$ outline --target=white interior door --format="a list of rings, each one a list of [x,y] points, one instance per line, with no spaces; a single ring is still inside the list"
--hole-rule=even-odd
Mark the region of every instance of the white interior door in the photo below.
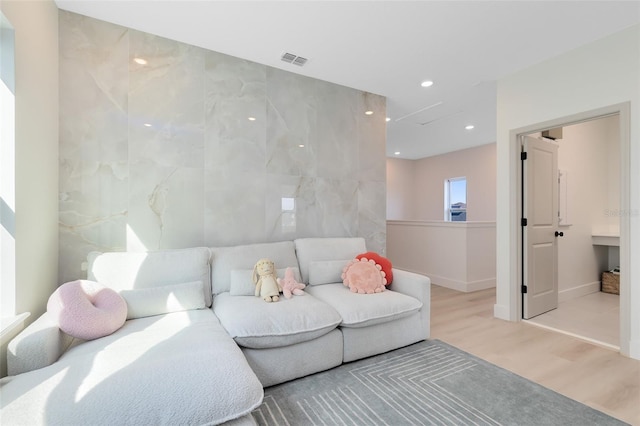
[[[525,136],[523,143],[523,150],[526,154],[522,161],[524,185],[523,212],[527,224],[523,223],[523,318],[528,319],[557,308],[558,302],[558,252],[557,239],[564,234],[558,232],[558,174],[557,145],[549,141]]]

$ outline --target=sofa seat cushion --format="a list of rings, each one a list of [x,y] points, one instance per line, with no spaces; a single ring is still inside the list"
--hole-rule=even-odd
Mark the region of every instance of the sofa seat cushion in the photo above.
[[[380,293],[368,294],[353,293],[341,283],[307,287],[306,291],[336,309],[342,318],[341,326],[355,328],[388,322],[410,315],[422,309],[422,303],[415,298],[390,290],[386,290]]]
[[[210,309],[179,312],[127,321],[124,326],[109,336],[79,344],[71,348],[56,362],[46,367],[8,378],[1,383],[2,424],[116,425],[133,424],[147,425],[172,424],[217,424],[246,415],[261,404],[263,393],[262,387],[237,345],[227,334]]]
[[[214,298],[213,307],[215,313],[231,337],[241,346],[254,349],[282,347],[315,339],[335,329],[341,323],[341,318],[337,311],[325,303],[310,295],[295,296],[290,299],[282,298],[277,302],[268,303],[258,297],[252,296],[232,296],[228,293],[221,293]]]

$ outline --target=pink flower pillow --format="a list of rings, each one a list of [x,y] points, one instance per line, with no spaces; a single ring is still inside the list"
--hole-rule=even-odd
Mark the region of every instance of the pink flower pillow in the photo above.
[[[353,293],[369,294],[378,293],[384,291],[387,282],[381,266],[374,261],[365,258],[351,260],[344,269],[342,274],[343,284],[348,287]]]
[[[123,326],[127,316],[127,305],[125,300],[115,291],[96,282],[84,280],[78,280],[63,284],[50,296],[47,306],[47,311],[57,322],[60,329],[71,336],[86,340],[96,339],[111,334]]]
[[[373,260],[376,264],[380,265],[387,281],[387,285],[391,284],[393,280],[392,264],[390,260],[374,252],[368,252],[357,255],[356,258],[357,259],[365,258],[369,260]]]

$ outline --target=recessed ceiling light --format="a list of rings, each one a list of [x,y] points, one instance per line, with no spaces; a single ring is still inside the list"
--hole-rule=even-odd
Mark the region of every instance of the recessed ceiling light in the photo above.
[[[466,131],[467,130],[471,130],[474,129],[474,125],[469,125],[465,126]]]
[[[300,144],[298,145],[300,148],[304,148],[306,146],[304,144]]]
[[[149,62],[143,58],[137,57],[135,59],[134,57],[134,62],[135,62],[140,65],[145,65]]]
[[[397,156],[401,154],[400,153],[399,151],[395,151],[397,152],[393,152],[395,153],[393,154]]]
[[[390,117],[386,117],[386,120],[384,121],[388,122],[392,120],[391,119]]]
[[[427,80],[425,82],[424,80],[421,84],[422,87],[429,87],[433,85],[434,84],[433,81]]]
[[[249,119],[247,120],[252,121],[256,121],[256,118],[251,116],[247,118]]]
[[[366,113],[364,114],[368,115],[372,115],[373,113],[373,111],[369,110],[364,112]]]
[[[152,127],[152,124],[148,123],[144,123],[144,126],[147,127]]]

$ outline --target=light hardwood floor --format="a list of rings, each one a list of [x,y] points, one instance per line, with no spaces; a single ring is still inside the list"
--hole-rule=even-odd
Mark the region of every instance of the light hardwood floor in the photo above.
[[[560,330],[564,333],[592,340],[602,345],[619,350],[619,338],[620,318],[619,295],[600,292],[596,292],[566,301],[559,302],[558,308],[528,320],[532,324],[553,329]]]
[[[495,302],[495,288],[471,293],[462,293],[432,284],[431,313],[431,339],[438,339],[571,398],[633,425],[640,425],[640,361],[629,359],[612,350],[563,334],[522,322],[508,322],[493,317],[493,306]]]

